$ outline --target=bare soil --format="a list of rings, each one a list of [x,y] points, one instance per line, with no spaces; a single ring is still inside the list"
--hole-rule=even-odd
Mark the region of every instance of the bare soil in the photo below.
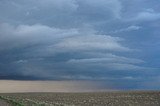
[[[158,91],[133,91],[121,92],[115,91],[117,92],[103,92],[85,93],[20,93],[4,94],[0,94],[1,95],[15,100],[24,104],[26,104],[23,106],[32,106],[36,104],[40,104],[44,106],[160,106],[160,92]],[[41,105],[36,105],[39,106]]]
[[[0,106],[13,106],[11,105],[5,101],[4,100],[0,100]]]

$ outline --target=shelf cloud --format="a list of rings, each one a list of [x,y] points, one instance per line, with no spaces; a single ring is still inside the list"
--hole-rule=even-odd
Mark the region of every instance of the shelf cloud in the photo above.
[[[159,56],[159,39],[160,41],[159,32],[159,19],[160,21],[159,1],[136,0],[132,1],[122,0],[44,0],[1,0],[0,3],[0,79],[21,80],[85,80],[90,81],[101,80],[115,84],[120,81],[120,86],[115,88],[132,88],[134,86],[138,87],[138,81],[141,83],[154,82],[159,76]],[[122,83],[127,80],[126,84]]]

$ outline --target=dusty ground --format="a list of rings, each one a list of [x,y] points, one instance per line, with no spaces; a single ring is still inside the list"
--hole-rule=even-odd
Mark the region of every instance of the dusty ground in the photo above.
[[[3,100],[0,100],[0,106],[12,106],[10,104]]]
[[[24,106],[31,106],[36,104],[40,104],[44,106],[160,106],[160,92],[157,91],[153,92],[149,91],[151,92],[140,91],[142,92],[103,92],[97,93],[99,92],[93,93],[33,93],[9,94],[0,94],[4,96],[15,100],[24,104],[26,105]]]

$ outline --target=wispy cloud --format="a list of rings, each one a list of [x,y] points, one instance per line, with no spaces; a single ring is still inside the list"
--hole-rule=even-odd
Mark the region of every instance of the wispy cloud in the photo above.
[[[62,50],[66,50],[65,49],[76,51],[81,50],[83,51],[84,49],[85,51],[96,50],[117,51],[130,51],[130,49],[126,47],[123,46],[119,43],[122,39],[118,37],[113,37],[106,35],[95,35],[97,34],[89,35],[83,35],[83,34],[80,36],[67,38],[62,40],[62,41],[58,43],[54,46],[52,46],[58,48],[62,48]]]
[[[139,12],[136,16],[130,19],[130,20],[135,21],[152,21],[159,20],[160,18],[160,13],[158,12],[153,11],[155,10],[151,10],[149,9],[148,11],[148,9],[145,11]]]
[[[130,26],[126,28],[119,29],[114,31],[108,32],[113,34],[116,33],[127,32],[131,31],[135,31],[141,29],[143,27],[133,25],[131,26]]]
[[[105,57],[98,58],[94,58],[82,59],[72,59],[67,62],[72,63],[87,63],[85,64],[90,63],[142,63],[145,61],[138,59],[128,58],[114,55],[108,54],[107,53]]]

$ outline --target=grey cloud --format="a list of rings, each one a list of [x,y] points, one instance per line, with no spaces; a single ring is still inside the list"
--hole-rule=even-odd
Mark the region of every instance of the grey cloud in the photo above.
[[[7,59],[11,67],[15,67],[15,71],[13,73],[23,76],[31,76],[35,78],[37,77],[47,79],[65,79],[82,78],[82,79],[95,77],[96,70],[102,70],[102,72],[99,71],[99,78],[104,77],[102,75],[105,71],[110,70],[110,71],[114,70],[112,73],[116,70],[118,71],[129,70],[143,70],[148,69],[134,64],[140,64],[144,62],[143,60],[114,55],[114,53],[121,52],[135,52],[129,48],[122,45],[121,42],[124,42],[124,39],[117,37],[113,37],[109,35],[101,35],[97,34],[97,32],[93,30],[83,31],[80,29],[64,29],[52,27],[47,26],[38,24],[34,25],[22,25],[16,26],[8,24],[1,24],[1,35],[0,33],[1,41],[1,45],[3,45],[1,49],[1,55],[4,55],[3,59]],[[93,69],[93,75],[87,75],[92,73],[92,71],[87,69]],[[17,52],[13,50],[21,50],[21,52]],[[4,68],[5,70],[9,71],[10,69]],[[8,53],[5,55],[2,53],[4,52]],[[30,47],[27,50],[26,47],[28,46]],[[9,54],[10,51],[13,54]],[[78,62],[80,64],[74,64]],[[97,78],[98,80],[98,75]]]
[[[128,51],[132,50],[128,48],[123,46],[118,42],[122,40],[122,39],[117,37],[113,37],[106,35],[84,35],[80,36],[74,37],[64,39],[60,42],[58,43],[54,46],[52,47],[57,48],[62,48],[62,50],[66,50],[64,49],[75,51],[80,50],[84,51],[83,50],[89,51],[87,50],[100,50],[117,51]]]
[[[125,64],[119,63],[109,63],[111,64],[106,64],[108,65],[110,69],[115,70],[131,70],[135,71],[140,70],[147,70],[147,68],[145,67],[138,66],[131,64],[123,63]]]
[[[130,49],[121,45],[122,44],[119,43],[124,41],[122,38],[109,36],[107,35],[99,35],[94,31],[93,30],[83,31],[80,29],[64,29],[46,26],[47,25],[42,25],[38,24],[34,25],[19,25],[1,24],[0,40],[1,48],[1,58],[3,59],[9,63],[11,67],[7,68],[5,68],[3,64],[3,66],[6,71],[6,73],[14,67],[15,71],[12,72],[14,73],[23,76],[28,76],[44,78],[51,79],[57,79],[70,78],[68,77],[73,78],[72,75],[74,72],[73,77],[77,73],[72,70],[77,69],[77,67],[72,67],[72,65],[65,62],[65,57],[69,60],[73,58],[68,55],[69,54],[74,52],[74,51],[78,53],[74,56],[77,57],[87,57],[87,55],[82,54],[87,51],[93,53],[105,51],[107,52],[111,51],[120,52],[126,52],[130,51]],[[53,59],[58,59],[62,60],[59,62]],[[67,70],[71,70],[72,72],[72,73],[68,73]],[[84,66],[84,70],[88,70]],[[62,55],[64,58],[60,59]],[[82,73],[80,72],[83,76],[83,72]],[[36,74],[39,73],[38,75]]]
[[[82,26],[87,23],[90,24],[99,23],[98,21],[102,22],[105,21],[109,21],[113,19],[119,19],[121,16],[121,7],[122,9],[121,2],[118,0],[100,0],[102,1],[96,0],[46,0],[45,1],[41,0],[30,0],[26,1],[18,0],[7,0],[9,1],[2,0],[4,1],[0,3],[2,9],[0,9],[1,14],[0,18],[2,23],[3,22],[8,22],[14,24],[33,24],[40,23],[46,25],[60,27],[64,28],[69,27],[77,27]],[[5,13],[3,10],[5,9]],[[5,8],[6,7],[7,7],[9,8]],[[8,18],[11,17],[13,18]]]
[[[96,15],[98,19],[98,16],[102,18],[102,15],[105,21],[105,17],[107,19],[111,17],[114,18],[120,18],[121,10],[122,6],[121,8],[121,3],[117,0],[94,0],[95,1],[91,0],[78,0],[78,4],[79,2],[80,6],[82,6],[85,8],[80,8],[80,12],[84,13],[82,15],[84,14],[89,16]],[[88,8],[88,11],[84,10],[82,10],[86,8]]]
[[[8,49],[25,47],[31,45],[41,45],[41,47],[36,49],[39,51],[42,49],[53,53],[57,51],[58,52],[64,51],[65,52],[72,50],[72,51],[81,50],[79,51],[88,50],[94,50],[121,51],[129,51],[132,50],[128,48],[121,45],[120,42],[124,40],[123,39],[118,37],[113,37],[106,35],[97,35],[93,32],[91,30],[90,34],[88,31],[87,33],[82,31],[78,29],[62,29],[51,27],[50,27],[43,25],[37,25],[39,24],[33,25],[26,25],[14,26],[7,24],[1,24],[1,29],[0,36],[1,40],[0,44],[5,46],[1,46],[1,50]]]
[[[27,63],[29,61],[27,60],[17,60],[19,61],[14,61],[19,64],[23,63]]]
[[[26,0],[28,1],[20,0],[2,0],[0,3],[0,12],[1,16],[0,17],[1,21],[0,22],[3,22],[15,24],[34,24],[39,23],[52,26],[60,26],[62,27],[66,25],[67,27],[68,25],[66,24],[71,24],[74,18],[72,14],[73,13],[77,10],[78,5],[77,5],[75,0],[37,0]]]
[[[135,59],[123,57],[120,56],[110,55],[107,57],[107,54],[106,57],[100,58],[95,58],[81,59],[72,59],[67,62],[72,63],[85,63],[83,64],[92,63],[143,63],[144,61],[139,59]]]
[[[150,68],[144,67],[133,64],[132,63],[134,62],[128,62],[123,60],[119,60],[115,61],[112,59],[105,58],[101,59],[96,59],[98,58],[94,59],[93,58],[91,59],[83,59],[77,60],[71,59],[73,60],[68,61],[68,64],[78,65],[82,66],[81,65],[87,69],[91,69],[89,68],[93,67],[98,69],[103,68],[101,69],[108,71],[106,70],[110,70],[114,71],[112,70],[127,71],[132,71],[130,70],[135,71],[142,71],[152,69]]]
[[[123,28],[121,29],[109,32],[110,33],[114,34],[112,33],[118,33],[125,32],[138,30],[142,28],[143,27],[133,25],[126,28]]]
[[[155,35],[154,31],[158,29],[158,24],[156,29],[149,26],[155,24],[160,19],[158,10],[160,6],[158,1],[136,0],[131,1],[123,0],[44,0],[1,0],[0,3],[0,68],[0,74],[9,78],[12,79],[18,76],[21,78],[36,79],[50,79],[54,80],[71,79],[100,79],[113,80],[117,78],[127,80],[142,77],[142,79],[158,72],[153,69],[149,68],[157,64],[157,60],[154,59],[158,57],[158,54],[154,55],[150,51],[156,48],[157,51],[153,53],[159,53],[156,47],[150,47],[149,53],[144,51],[148,49],[148,46],[144,47],[142,43],[146,41],[146,39],[158,40]],[[137,49],[141,49],[141,51],[136,51]],[[150,24],[146,23],[150,21]],[[149,46],[151,44],[147,42]],[[150,60],[151,57],[153,60]]]
[[[145,11],[139,12],[136,16],[128,20],[135,21],[152,21],[159,20],[160,18],[160,13],[158,12],[154,12],[154,10],[148,10],[148,9]]]
[[[0,50],[7,49],[9,49],[23,47],[28,46],[26,45],[44,44],[44,45],[52,43],[53,44],[57,40],[61,38],[64,38],[68,36],[73,36],[78,34],[76,33],[78,33],[76,29],[62,29],[51,27],[50,27],[43,25],[26,25],[14,26],[7,24],[1,24],[0,27],[1,28],[0,31],[0,44],[5,46],[1,46]]]

